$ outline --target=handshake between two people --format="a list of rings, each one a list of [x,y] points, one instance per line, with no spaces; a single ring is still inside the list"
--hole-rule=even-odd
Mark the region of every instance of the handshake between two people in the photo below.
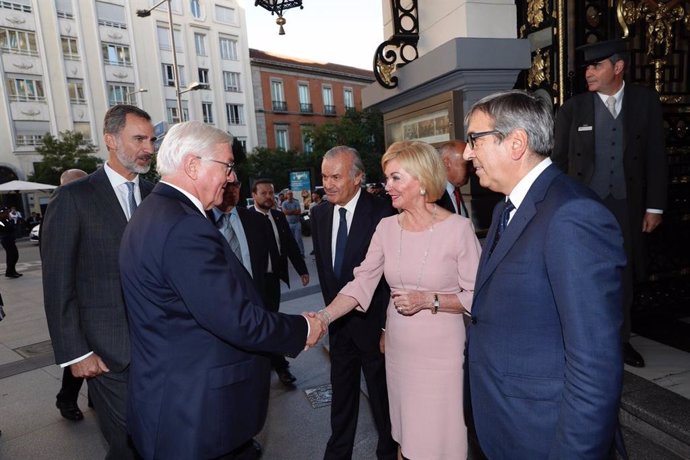
[[[305,347],[305,351],[317,344],[326,333],[331,320],[329,313],[324,309],[317,312],[312,311],[310,312],[303,312],[302,315],[306,318],[309,323],[310,328]]]

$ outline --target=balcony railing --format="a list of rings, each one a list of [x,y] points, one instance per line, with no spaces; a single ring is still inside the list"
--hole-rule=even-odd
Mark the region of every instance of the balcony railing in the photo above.
[[[336,107],[333,105],[324,105],[324,114],[333,116],[336,115]]]
[[[300,103],[300,112],[303,113],[313,113],[313,105],[310,103]]]
[[[285,101],[277,101],[273,100],[272,103],[273,111],[276,112],[287,112],[287,102]]]

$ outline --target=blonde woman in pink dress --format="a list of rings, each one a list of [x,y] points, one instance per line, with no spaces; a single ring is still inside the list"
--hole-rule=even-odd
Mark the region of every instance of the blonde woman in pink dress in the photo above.
[[[386,190],[400,214],[381,220],[371,242],[366,258],[354,272],[355,279],[344,287],[332,303],[318,313],[325,323],[335,320],[351,310],[368,304],[382,274],[390,286],[392,295],[388,306],[386,326],[381,345],[385,353],[386,371],[393,438],[401,445],[401,458],[416,460],[466,459],[467,454],[467,432],[463,414],[463,370],[465,335],[463,316],[470,311],[480,251],[480,246],[471,223],[467,218],[449,212],[435,204],[445,190],[446,176],[439,155],[431,145],[421,142],[401,142],[391,145],[382,158],[382,167],[386,176]]]

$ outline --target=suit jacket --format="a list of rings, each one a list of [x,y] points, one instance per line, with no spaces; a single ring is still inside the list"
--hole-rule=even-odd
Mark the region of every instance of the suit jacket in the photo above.
[[[273,263],[273,269],[285,283],[289,286],[288,258],[299,275],[304,275],[309,273],[305,262],[301,255],[299,248],[290,229],[284,214],[282,212],[272,209],[270,212],[276,224],[279,236],[280,244],[280,253],[277,258],[278,268]],[[253,212],[264,218],[261,213],[253,206],[247,210]],[[272,226],[269,233],[273,236]]]
[[[181,192],[160,182],[134,216],[123,236],[120,254],[122,283],[129,316],[132,351],[129,386],[127,425],[138,452],[146,459],[161,458],[207,459],[222,456],[247,441],[261,430],[266,416],[270,378],[269,360],[256,352],[285,353],[296,357],[306,342],[307,323],[301,316],[272,313],[265,310],[250,277],[219,231]]]
[[[340,280],[334,273],[332,263],[332,233],[334,205],[328,202],[313,209],[311,222],[312,226],[312,236],[316,262],[322,294],[327,306],[344,286],[354,278],[353,271],[365,258],[372,237],[381,219],[395,214],[395,210],[384,200],[377,198],[362,190],[356,206],[348,235],[346,250]],[[354,337],[380,337],[380,329],[385,326],[386,309],[390,296],[390,292],[385,280],[381,280],[366,314],[353,310],[340,320],[330,325],[330,334],[336,334],[341,330],[349,330]]]
[[[563,174],[553,165],[544,170],[531,187],[491,255],[485,250],[480,260],[472,310],[472,322],[468,329],[468,370],[475,425],[482,449],[490,459],[605,459],[613,443],[622,384],[623,364],[620,333],[622,322],[622,270],[625,263],[621,234],[617,222],[592,191]],[[485,247],[492,247],[502,207],[500,202],[494,212]]]
[[[55,357],[57,364],[71,361],[92,351],[101,357],[112,372],[120,372],[129,365],[130,349],[126,315],[118,267],[118,250],[127,219],[104,169],[100,168],[88,176],[58,188],[51,197],[41,229],[41,250],[43,273],[44,304]],[[140,178],[141,197],[145,198],[154,186]]]
[[[626,83],[620,117],[623,116],[623,162],[625,175],[628,209],[634,248],[643,248],[642,220],[646,209],[665,209],[667,202],[667,186],[668,176],[667,159],[664,144],[663,116],[659,96],[655,91],[647,87]],[[558,112],[555,128],[555,143],[552,156],[554,162],[565,172],[588,185],[594,171],[595,161],[594,102],[598,94],[589,91],[568,100]],[[644,258],[636,258],[635,263],[638,270],[643,270]],[[634,251],[643,257],[644,252]],[[591,130],[582,130],[586,126]]]

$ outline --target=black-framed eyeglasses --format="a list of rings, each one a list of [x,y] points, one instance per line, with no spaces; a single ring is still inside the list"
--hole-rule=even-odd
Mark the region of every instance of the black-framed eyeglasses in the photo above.
[[[234,163],[232,162],[228,162],[228,163],[210,158],[203,157],[197,156],[197,158],[203,161],[204,160],[224,165],[226,168],[226,175],[229,176],[231,175],[234,169]]]
[[[466,142],[470,147],[470,148],[474,150],[476,140],[483,137],[490,135],[497,135],[502,133],[497,130],[491,130],[487,131],[473,133],[469,133],[467,136]]]

